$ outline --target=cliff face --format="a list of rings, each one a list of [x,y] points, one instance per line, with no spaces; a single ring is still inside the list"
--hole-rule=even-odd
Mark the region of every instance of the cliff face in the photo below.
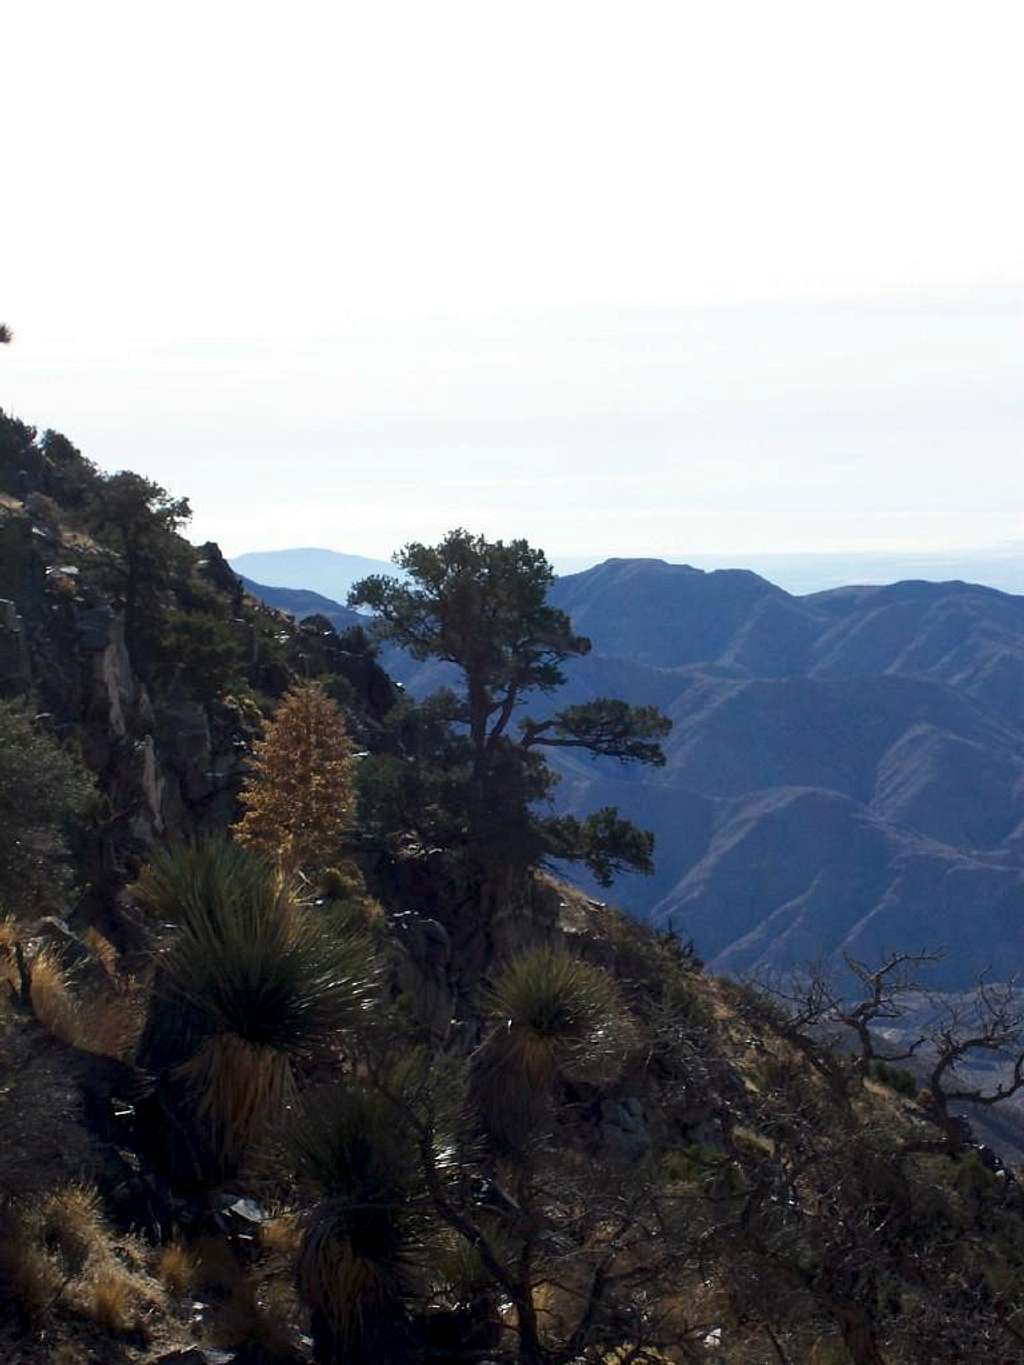
[[[0,693],[33,698],[54,735],[78,748],[102,795],[94,825],[95,840],[90,859],[98,899],[108,904],[157,837],[187,835],[226,824],[232,816],[242,757],[260,716],[235,700],[200,701],[174,678],[154,691],[143,679],[145,661],[133,658],[126,643],[123,617],[95,580],[106,552],[87,537],[63,530],[53,519],[35,515],[32,496],[23,501],[7,495],[0,498]]]

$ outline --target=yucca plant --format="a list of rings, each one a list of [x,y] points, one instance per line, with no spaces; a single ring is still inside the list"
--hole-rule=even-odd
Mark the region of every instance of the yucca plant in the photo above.
[[[583,961],[561,949],[542,947],[522,953],[503,970],[491,988],[488,1004],[495,1025],[473,1059],[473,1094],[490,1134],[508,1149],[518,1147],[543,1123],[557,1080],[607,1082],[617,1075],[632,1038],[630,1022],[612,978],[603,969]]]
[[[163,1080],[162,1095],[195,1138],[194,1160],[201,1174],[227,1173],[236,1168],[262,1126],[291,1103],[297,1065],[356,1023],[374,995],[377,974],[372,952],[364,936],[328,932],[314,913],[299,901],[271,863],[222,839],[163,852],[144,873],[135,889],[139,901],[172,928],[158,954],[147,1024],[139,1049],[139,1063]]]
[[[305,1221],[297,1268],[298,1292],[311,1311],[316,1357],[318,1362],[406,1361],[409,1355],[408,1306],[424,1271],[430,1230],[417,1139],[393,1100],[353,1084],[307,1104],[289,1139],[290,1160],[300,1184],[316,1201]]]
[[[213,837],[182,845],[171,845],[157,851],[144,867],[130,891],[133,898],[155,920],[167,926],[201,932],[206,927],[229,920],[246,905],[263,904],[267,909],[289,899],[289,890],[284,880],[273,875],[273,863],[227,838]]]

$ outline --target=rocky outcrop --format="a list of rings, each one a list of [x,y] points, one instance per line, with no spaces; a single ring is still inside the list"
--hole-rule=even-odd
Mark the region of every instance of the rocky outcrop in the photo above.
[[[104,797],[93,824],[96,847],[87,854],[93,893],[108,908],[156,838],[224,826],[232,819],[245,751],[258,726],[259,715],[235,703],[203,703],[182,692],[180,682],[154,697],[127,645],[122,615],[105,595],[97,571],[105,553],[81,537],[70,547],[51,520],[32,517],[28,505],[7,497],[0,507],[0,590],[12,594],[0,600],[0,695],[31,697],[55,733],[78,749]],[[239,602],[242,591],[214,545],[205,547],[202,568],[219,586],[231,578]]]
[[[22,622],[13,601],[0,598],[0,695],[16,694],[30,686],[31,671],[27,643]]]

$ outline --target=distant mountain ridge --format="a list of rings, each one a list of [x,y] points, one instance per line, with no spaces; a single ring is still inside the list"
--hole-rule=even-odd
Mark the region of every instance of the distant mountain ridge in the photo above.
[[[310,547],[269,551],[247,552],[231,558],[229,562],[236,573],[268,586],[301,590],[312,590],[340,604],[344,603],[351,585],[362,578],[379,573],[401,575],[391,562],[319,548]]]
[[[1024,593],[1024,542],[949,551],[758,552],[727,555],[715,553],[693,555],[697,571],[731,570],[740,565],[795,596],[805,596],[855,583],[880,586],[899,581],[920,580],[939,582],[962,580],[1015,594]],[[239,572],[269,584],[313,589],[342,602],[355,578],[374,572],[395,572],[394,566],[384,560],[344,554],[334,550],[302,548],[240,554],[231,561]],[[548,555],[558,574],[572,576],[599,566],[597,557]],[[683,562],[672,557],[668,562],[672,567]]]
[[[1024,599],[970,584],[909,582],[875,588],[855,587],[795,598],[753,574],[635,561],[613,561],[555,583],[552,598],[594,642],[593,653],[571,665],[569,697],[615,688],[633,702],[653,701],[673,717],[666,770],[641,779],[605,763],[599,771],[563,762],[563,800],[570,809],[608,802],[655,830],[657,871],[651,882],[620,885],[615,892],[630,909],[692,938],[718,970],[783,968],[843,949],[868,958],[897,946],[947,946],[950,956],[937,975],[947,987],[966,984],[981,971],[1024,969]]]
[[[325,616],[339,632],[358,624],[366,625],[366,619],[355,611],[315,591],[265,585],[240,574],[239,578],[246,592],[267,605],[283,611],[299,620],[317,614]]]

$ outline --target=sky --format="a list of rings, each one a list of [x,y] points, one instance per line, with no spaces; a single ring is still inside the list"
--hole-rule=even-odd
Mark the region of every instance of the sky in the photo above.
[[[383,558],[407,539],[436,539],[452,526],[529,539],[564,560],[649,553],[675,559],[799,553],[943,552],[1024,542],[1020,469],[1024,359],[1024,178],[1019,175],[1024,14],[1018,3],[602,1],[239,4],[218,0],[169,6],[16,0],[4,6],[0,316],[16,333],[0,357],[0,407],[66,434],[105,469],[135,468],[193,502],[193,539],[217,539],[228,553],[311,544]]]

